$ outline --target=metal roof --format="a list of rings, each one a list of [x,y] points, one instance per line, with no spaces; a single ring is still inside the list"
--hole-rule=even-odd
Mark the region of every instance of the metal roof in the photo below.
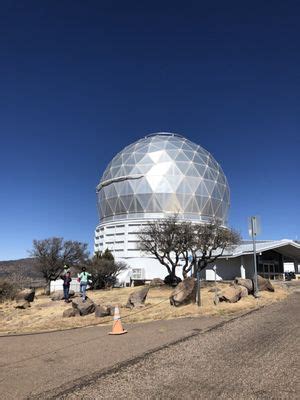
[[[275,250],[284,255],[288,257],[295,258],[300,260],[300,245],[292,240],[287,239],[277,240],[256,241],[256,249],[257,253],[260,253],[271,250]],[[224,251],[222,258],[233,258],[245,255],[253,254],[253,245],[251,241],[245,241],[240,244]]]

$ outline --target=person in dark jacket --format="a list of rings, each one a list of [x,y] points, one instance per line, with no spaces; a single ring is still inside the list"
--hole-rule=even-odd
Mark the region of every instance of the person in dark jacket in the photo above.
[[[66,303],[69,302],[69,296],[70,284],[72,280],[69,268],[66,264],[64,267],[64,272],[61,276],[62,281],[63,279],[63,284],[64,300]]]

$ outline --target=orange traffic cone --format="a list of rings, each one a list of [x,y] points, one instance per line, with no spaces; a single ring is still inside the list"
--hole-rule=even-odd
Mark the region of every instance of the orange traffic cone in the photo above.
[[[111,335],[118,335],[127,333],[127,331],[123,329],[120,316],[119,307],[117,306],[115,307],[113,323],[113,327],[111,332],[108,333]]]

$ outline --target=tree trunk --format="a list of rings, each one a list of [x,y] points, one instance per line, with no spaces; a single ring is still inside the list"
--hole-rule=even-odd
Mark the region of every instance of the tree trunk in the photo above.
[[[45,293],[46,295],[50,295],[50,290],[51,280],[47,280],[47,282],[45,288]]]

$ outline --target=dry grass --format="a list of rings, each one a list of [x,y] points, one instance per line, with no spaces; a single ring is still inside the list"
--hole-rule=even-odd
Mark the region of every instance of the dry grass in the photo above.
[[[178,308],[170,306],[168,299],[172,290],[166,287],[160,288],[150,288],[147,298],[145,308],[136,310],[130,310],[124,307],[131,292],[140,288],[127,288],[89,292],[89,297],[97,304],[105,305],[110,304],[114,305],[118,304],[121,308],[121,315],[124,323],[141,322],[162,319],[168,319],[191,316],[212,315],[228,315],[234,313],[239,313],[281,300],[287,297],[288,293],[286,288],[279,285],[276,289],[275,293],[265,292],[261,292],[261,299],[256,299],[252,296],[247,297],[234,304],[225,303],[221,303],[215,306],[213,302],[214,297],[214,293],[209,292],[209,288],[205,288],[201,289],[202,308],[200,308],[193,304],[184,306]],[[40,295],[32,304],[31,308],[24,310],[15,309],[13,301],[0,304],[0,334],[15,333],[24,333],[63,329],[86,326],[94,324],[112,324],[112,317],[96,318],[94,314],[83,317],[62,318],[63,311],[72,306],[60,301],[51,301],[49,297]]]

